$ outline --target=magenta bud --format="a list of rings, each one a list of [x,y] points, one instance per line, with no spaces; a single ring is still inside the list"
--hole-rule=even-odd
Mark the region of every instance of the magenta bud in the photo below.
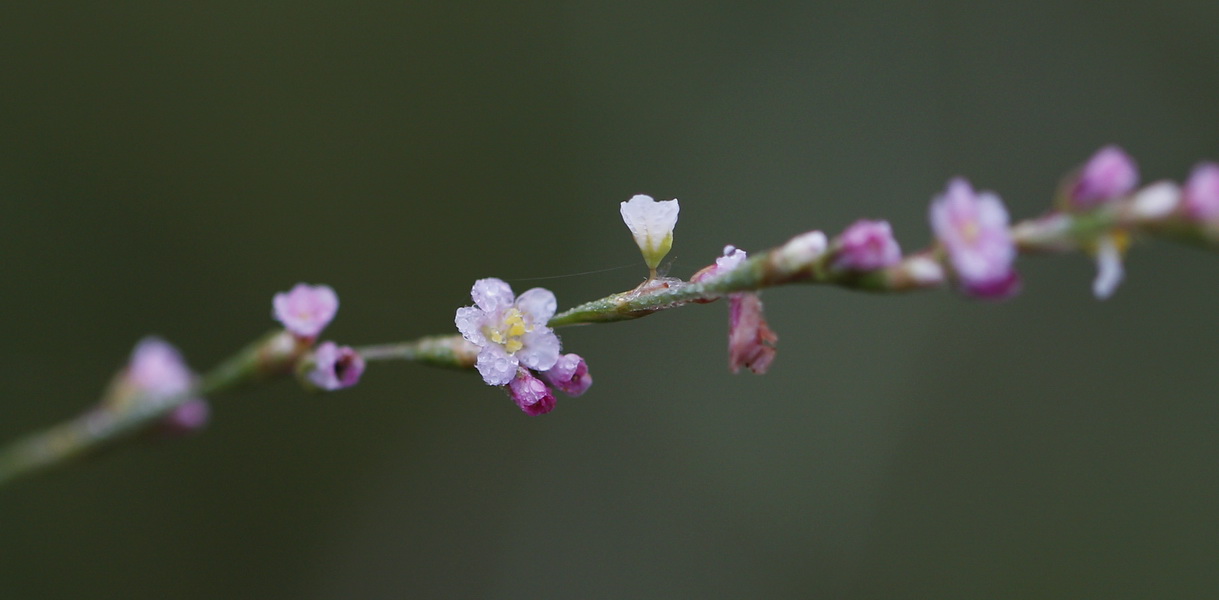
[[[592,384],[592,379],[586,362],[580,355],[570,353],[560,357],[553,368],[541,373],[541,377],[557,389],[572,397],[578,397],[587,391]]]
[[[1219,219],[1219,164],[1211,162],[1205,162],[1196,166],[1185,184],[1183,192],[1183,208],[1187,216],[1191,219],[1199,221],[1210,221]]]
[[[206,427],[210,419],[210,406],[206,400],[199,398],[194,398],[180,405],[174,409],[159,422],[158,431],[166,437],[180,437],[196,433]]]
[[[1067,196],[1067,200],[1071,209],[1088,210],[1130,193],[1137,185],[1139,177],[1136,163],[1126,152],[1116,145],[1110,145],[1101,149],[1083,166],[1069,185]]]
[[[521,410],[532,416],[549,413],[555,407],[555,397],[551,389],[541,380],[534,376],[532,372],[524,368],[519,368],[513,379],[505,386],[509,394]]]
[[[871,271],[891,266],[899,262],[902,257],[900,247],[893,236],[890,224],[886,221],[859,220],[846,229],[838,239],[839,246],[834,264],[837,269],[859,271]]]
[[[350,346],[338,346],[333,342],[327,341],[318,345],[312,356],[312,361],[307,361],[304,377],[309,384],[321,390],[331,391],[354,386],[359,380],[365,368],[364,358]]]

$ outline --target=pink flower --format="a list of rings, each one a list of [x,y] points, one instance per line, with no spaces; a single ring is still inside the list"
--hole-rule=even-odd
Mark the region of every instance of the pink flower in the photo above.
[[[867,271],[884,268],[898,263],[902,257],[900,247],[893,236],[890,224],[885,221],[859,220],[846,229],[840,237],[838,252],[834,264],[836,268],[844,270]]]
[[[146,337],[138,343],[132,354],[126,376],[139,392],[160,399],[187,392],[193,384],[194,375],[185,364],[179,352],[171,345],[157,337]]]
[[[1015,294],[1019,287],[1019,278],[1013,267],[1016,251],[1009,227],[1008,213],[998,196],[990,192],[975,193],[966,179],[958,178],[950,181],[943,195],[937,196],[930,207],[930,221],[936,237],[943,243],[961,288],[966,294],[982,298],[1004,298]]]
[[[592,384],[592,379],[589,373],[587,364],[582,357],[574,353],[570,353],[560,357],[552,368],[542,373],[541,377],[551,385],[570,396],[577,397],[586,392]]]
[[[533,288],[516,297],[508,284],[496,277],[475,281],[471,294],[476,305],[459,308],[456,313],[455,324],[465,339],[480,347],[476,367],[487,384],[499,386],[507,384],[515,378],[519,365],[537,371],[545,371],[553,367],[559,357],[560,340],[546,324],[556,312],[557,302],[553,293],[543,288]]]
[[[331,287],[323,285],[311,286],[300,282],[288,292],[275,294],[273,301],[274,318],[283,324],[285,328],[295,336],[303,338],[314,338],[329,324],[337,312],[339,304],[337,296]]]
[[[1117,145],[1110,145],[1101,149],[1091,157],[1078,173],[1068,189],[1067,199],[1071,208],[1082,210],[1092,209],[1114,199],[1130,193],[1138,183],[1139,175],[1135,161]]]
[[[1204,162],[1194,168],[1184,188],[1183,207],[1187,216],[1192,219],[1200,221],[1209,221],[1219,219],[1219,164],[1211,162]]]
[[[354,386],[359,380],[365,368],[364,358],[352,348],[348,346],[338,346],[333,342],[327,341],[320,344],[314,352],[313,365],[307,374],[308,380],[322,390],[331,391]]]
[[[555,407],[555,396],[548,386],[527,369],[518,368],[515,375],[506,386],[509,394],[521,410],[532,416],[536,416],[550,412]]]

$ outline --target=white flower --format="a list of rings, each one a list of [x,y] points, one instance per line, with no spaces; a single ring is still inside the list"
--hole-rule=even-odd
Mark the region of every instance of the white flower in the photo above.
[[[1123,279],[1124,273],[1121,250],[1114,235],[1110,234],[1101,237],[1098,241],[1096,250],[1097,274],[1093,284],[1093,292],[1097,299],[1104,300],[1112,296]]]
[[[679,204],[676,199],[659,202],[647,195],[636,195],[626,202],[621,202],[621,214],[641,251],[648,267],[654,273],[658,265],[671,248],[673,239],[673,232],[678,218]]]
[[[537,371],[546,371],[554,366],[559,357],[560,342],[557,336],[546,324],[556,312],[557,302],[553,293],[543,288],[533,288],[516,297],[508,284],[496,277],[475,281],[471,294],[476,306],[458,308],[454,322],[464,338],[480,347],[476,367],[488,385],[500,386],[508,384],[516,374],[519,365]]]

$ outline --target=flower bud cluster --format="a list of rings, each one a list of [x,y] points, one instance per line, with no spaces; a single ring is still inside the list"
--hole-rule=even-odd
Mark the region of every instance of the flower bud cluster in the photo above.
[[[365,368],[365,363],[361,355],[349,346],[341,346],[329,341],[321,342],[311,353],[301,352],[312,346],[317,337],[333,319],[337,313],[339,304],[337,295],[330,286],[299,283],[289,291],[276,294],[273,300],[273,315],[284,327],[286,332],[295,338],[297,351],[292,357],[299,380],[308,389],[318,391],[332,391],[353,386],[358,382]]]
[[[557,300],[552,292],[543,288],[533,288],[517,296],[506,282],[496,277],[477,280],[470,291],[475,305],[460,308],[456,311],[455,324],[464,339],[479,347],[475,367],[488,385],[504,387],[523,412],[533,415],[548,413],[554,406],[554,396],[548,385],[535,375],[539,374],[553,385],[571,396],[580,396],[591,384],[587,366],[577,354],[560,355],[561,341],[547,323],[557,310]]]

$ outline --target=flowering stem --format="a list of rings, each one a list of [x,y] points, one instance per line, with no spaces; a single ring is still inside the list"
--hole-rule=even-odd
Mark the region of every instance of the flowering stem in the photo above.
[[[269,341],[274,341],[281,333],[275,332],[250,345],[206,374],[189,391],[161,398],[148,396],[126,403],[120,410],[100,403],[71,420],[12,442],[0,451],[0,486],[20,476],[49,468],[91,454],[148,429],[175,409],[193,398],[231,390],[274,374],[266,369],[265,352]]]
[[[287,315],[303,314],[314,318],[285,322],[289,330],[269,333],[206,374],[185,392],[159,397],[145,395],[119,405],[102,402],[72,420],[17,440],[0,451],[0,484],[93,453],[149,430],[174,410],[192,399],[228,391],[254,382],[288,375],[310,348],[317,333],[332,316],[338,302],[329,288],[313,288],[276,298],[276,309]],[[755,254],[733,269],[690,281],[656,276],[654,266],[648,279],[637,288],[581,304],[554,316],[546,323],[551,327],[629,320],[694,302],[707,303],[732,294],[796,283],[827,284],[863,291],[892,293],[943,287],[950,264],[943,243],[909,254],[884,267],[869,270],[846,266],[837,259],[844,246],[841,237],[829,243],[821,232],[809,232],[773,249]],[[1103,236],[1147,235],[1219,251],[1219,221],[1194,218],[1165,200],[1166,189],[1153,186],[1086,210],[1077,207],[1017,223],[1010,228],[1011,240],[1020,254],[1092,250]],[[366,361],[405,360],[449,368],[472,369],[476,364],[480,348],[459,335],[440,335],[405,342],[361,347],[354,350]],[[671,235],[656,243],[651,229],[672,231],[672,223],[644,224],[637,234],[646,257],[658,261],[671,242]],[[671,221],[677,221],[675,204]]]

